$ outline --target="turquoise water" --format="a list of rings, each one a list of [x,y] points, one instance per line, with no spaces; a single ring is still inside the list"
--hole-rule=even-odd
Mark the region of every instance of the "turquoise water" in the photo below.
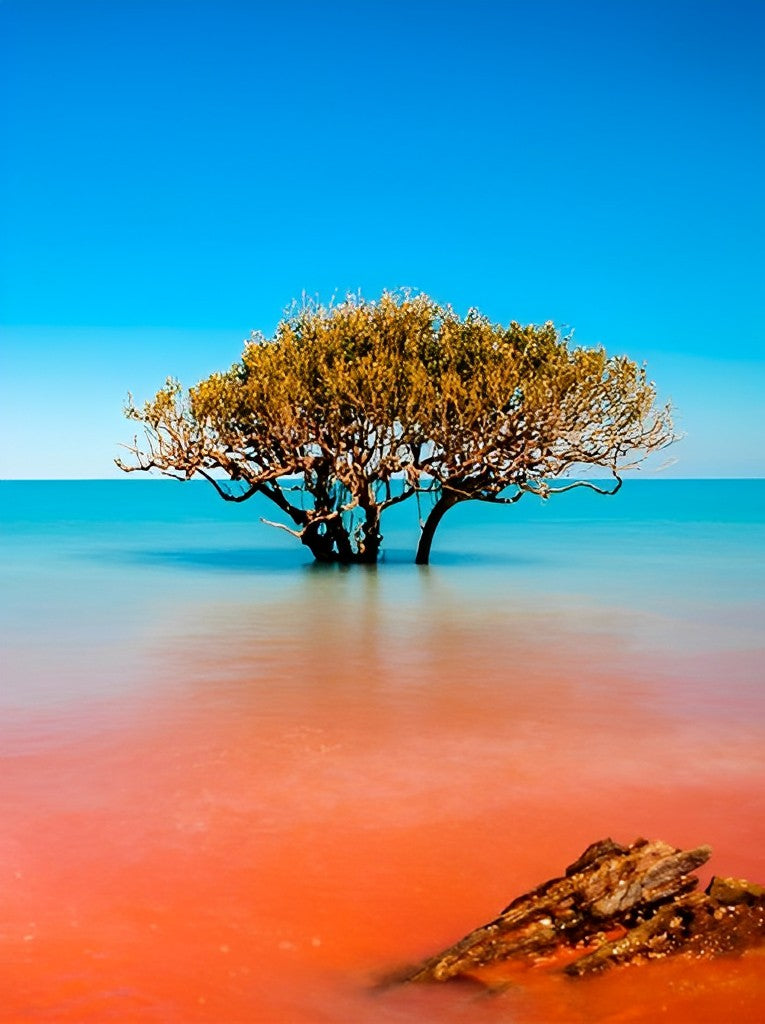
[[[324,615],[332,617],[380,644],[412,642],[444,623],[498,623],[501,629],[533,630],[537,643],[554,646],[565,637],[615,635],[626,650],[650,653],[752,651],[762,647],[765,603],[765,481],[628,481],[616,497],[603,497],[582,489],[543,502],[530,496],[510,508],[467,503],[447,515],[435,539],[431,567],[413,566],[418,511],[413,503],[392,509],[384,526],[384,555],[378,567],[327,568],[313,564],[308,551],[288,535],[260,522],[260,516],[274,517],[269,504],[258,499],[239,505],[224,503],[205,482],[132,480],[101,482],[5,482],[1,484],[3,589],[0,628],[15,661],[0,698],[6,704],[71,698],[95,687],[102,697],[108,686],[83,670],[82,659],[102,655],[115,664],[109,686],[134,686],[140,661],[164,638],[270,628],[267,643],[297,650]]]
[[[383,527],[385,537],[381,564],[375,569],[333,570],[358,575],[375,574],[382,599],[403,597],[427,586],[468,590],[475,601],[523,600],[540,605],[573,597],[606,608],[615,601],[639,608],[684,608],[761,602],[765,592],[765,481],[744,481],[628,481],[619,495],[609,498],[581,489],[543,502],[529,495],[511,508],[469,502],[449,512],[435,538],[431,567],[420,570],[411,564],[417,537],[417,510],[413,502],[388,511]],[[299,583],[322,589],[333,572],[312,565],[309,552],[289,536],[260,522],[260,517],[279,518],[272,505],[258,498],[240,505],[223,503],[204,481],[179,485],[170,481],[134,480],[87,482],[0,482],[0,505],[3,563],[14,576],[16,600],[3,602],[7,614],[30,585],[27,573],[49,572],[97,580],[116,601],[144,595],[148,584],[186,592],[203,578],[206,586],[229,591],[250,587],[257,595],[266,579],[269,588],[288,589]]]

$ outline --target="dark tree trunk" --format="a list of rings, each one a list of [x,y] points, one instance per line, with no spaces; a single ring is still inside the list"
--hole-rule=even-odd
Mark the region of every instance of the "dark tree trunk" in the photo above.
[[[426,519],[423,525],[417,549],[415,561],[417,565],[425,565],[429,564],[432,542],[436,530],[446,512],[463,499],[451,491],[444,490],[436,502]]]
[[[320,532],[318,524],[309,524],[305,529],[301,538],[301,542],[308,547],[315,559],[320,562],[331,562],[336,560],[333,550],[332,538],[327,531]]]
[[[365,524],[362,546],[354,548],[349,534],[339,517],[338,518],[319,524],[311,524],[305,530],[301,538],[302,543],[308,547],[316,561],[323,563],[347,565],[354,564],[377,564],[382,537],[378,528],[379,520]]]
[[[378,506],[373,506],[366,509],[365,519],[363,524],[360,548],[360,559],[367,564],[373,564],[377,562],[382,539],[380,531],[380,512]]]

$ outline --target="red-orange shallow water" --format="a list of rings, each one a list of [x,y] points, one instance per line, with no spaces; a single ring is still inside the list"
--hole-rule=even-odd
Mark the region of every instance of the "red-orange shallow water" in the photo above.
[[[12,754],[4,763],[3,904],[0,1020],[16,1022],[263,1022],[540,1021],[717,1021],[765,1019],[765,959],[759,953],[707,963],[678,960],[576,982],[539,969],[523,972],[503,995],[488,999],[462,984],[435,989],[376,987],[387,972],[442,948],[501,909],[514,895],[559,872],[588,842],[608,834],[627,842],[642,833],[681,845],[711,842],[720,873],[763,877],[762,725],[742,730],[740,714],[726,715],[725,698],[701,700],[705,682],[725,671],[754,672],[745,655],[712,659],[694,679],[694,714],[686,714],[660,696],[673,679],[700,671],[691,655],[678,655],[668,668],[647,664],[631,677],[625,659],[600,639],[592,648],[573,636],[541,664],[536,643],[481,625],[441,630],[435,623],[408,671],[391,665],[407,652],[369,651],[362,635],[345,639],[344,657],[338,658],[339,633],[322,631],[253,678],[259,647],[241,640],[234,650],[208,635],[190,653],[174,649],[165,685],[154,696],[92,705],[90,715],[40,737],[39,716],[19,713],[4,725]]]

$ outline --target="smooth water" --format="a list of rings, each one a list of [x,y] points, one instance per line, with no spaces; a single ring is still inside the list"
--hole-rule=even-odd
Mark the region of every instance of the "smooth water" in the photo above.
[[[393,968],[436,951],[492,916],[515,895],[559,871],[591,841],[607,834],[626,842],[643,833],[681,845],[713,844],[712,871],[763,880],[765,481],[638,481],[610,499],[583,490],[504,508],[467,504],[450,512],[436,536],[431,567],[413,566],[418,510],[405,504],[390,512],[379,567],[320,568],[293,538],[258,521],[275,515],[260,501],[225,505],[207,485],[129,479],[121,482],[2,482],[3,654],[0,723],[4,913],[1,928],[2,1021],[286,1022],[541,1021],[721,1020],[733,1007],[742,1019],[765,1017],[763,962],[758,953],[710,964],[651,964],[652,984],[626,970],[577,984],[540,969],[496,1000],[479,1000],[464,988],[378,990],[376,982]]]

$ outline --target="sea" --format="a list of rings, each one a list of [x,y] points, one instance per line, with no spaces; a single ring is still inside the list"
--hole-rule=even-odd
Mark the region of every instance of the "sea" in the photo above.
[[[613,498],[582,488],[543,501],[530,495],[511,507],[468,502],[449,511],[436,534],[430,566],[414,566],[419,509],[410,501],[387,512],[378,566],[320,566],[292,536],[261,521],[280,517],[262,498],[226,504],[207,483],[130,478],[121,481],[0,481],[2,674],[0,686],[0,902],[0,1022],[216,1024],[448,1024],[471,1021],[553,1024],[765,1020],[765,959],[762,949],[711,961],[663,960],[574,981],[543,961],[490,988],[477,982],[419,986],[390,980],[498,914],[515,896],[559,874],[595,839],[660,838],[678,847],[713,846],[701,883],[714,874],[765,881],[765,480],[629,479]]]

